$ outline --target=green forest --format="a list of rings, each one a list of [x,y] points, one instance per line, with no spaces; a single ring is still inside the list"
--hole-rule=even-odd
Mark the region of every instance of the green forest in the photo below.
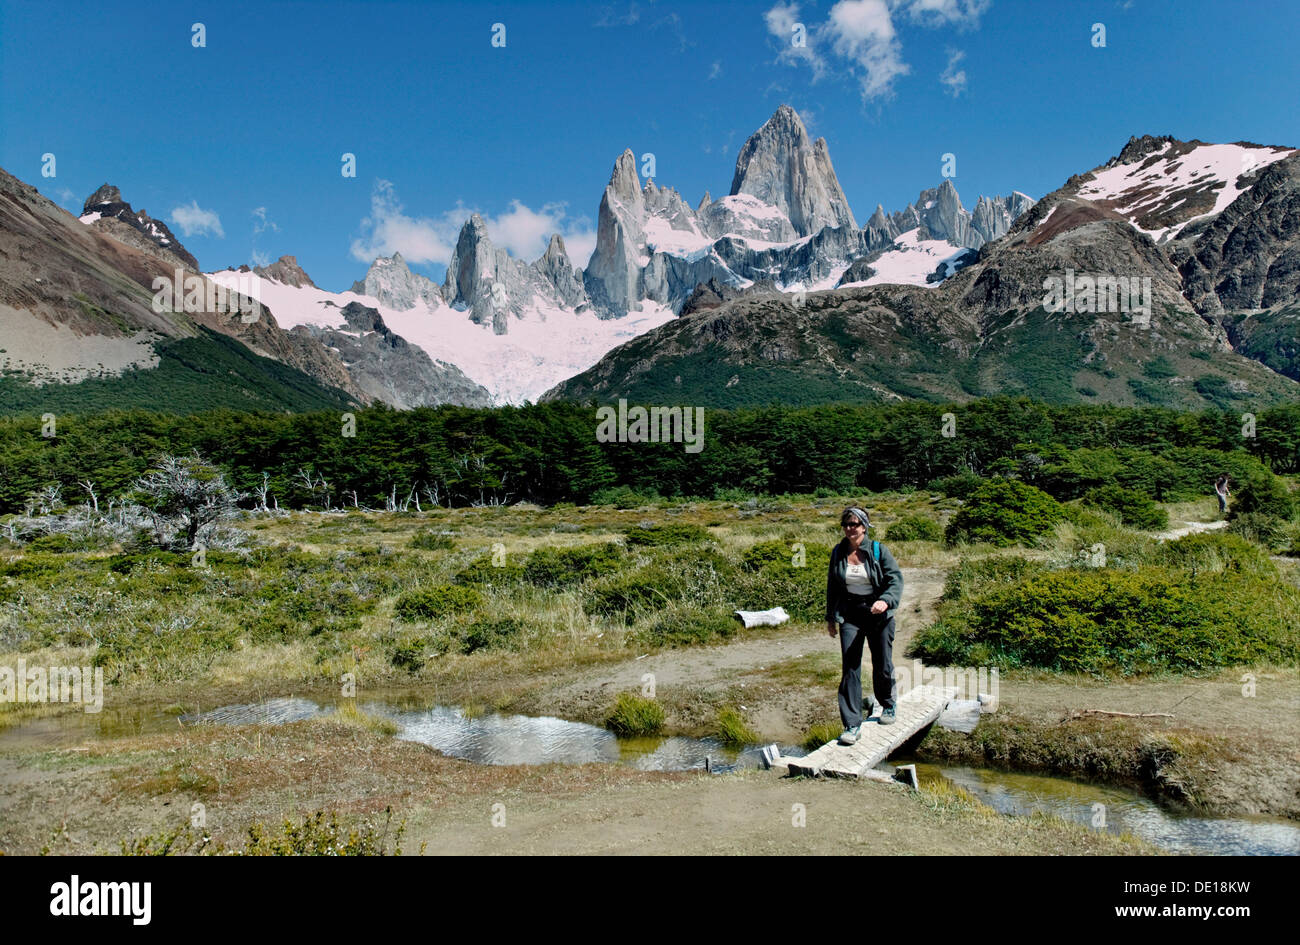
[[[706,411],[703,449],[689,454],[680,443],[597,442],[595,407],[563,403],[480,409],[449,406],[401,411],[379,408],[283,414],[219,410],[182,416],[143,410],[0,418],[0,514],[20,512],[31,494],[56,482],[70,499],[89,482],[101,497],[120,495],[163,454],[197,454],[222,468],[250,508],[263,499],[282,508],[373,507],[416,499],[423,507],[507,504],[526,500],[541,505],[616,501],[621,497],[697,497],[926,488],[959,495],[977,485],[976,477],[1004,474],[1036,486],[1062,501],[1082,497],[1089,489],[1117,485],[1165,503],[1207,495],[1217,474],[1225,471],[1237,482],[1300,472],[1300,405],[1278,406],[1253,414],[1087,405],[1051,405],[1022,398],[993,398],[956,406],[909,402],[884,406],[772,407]]]

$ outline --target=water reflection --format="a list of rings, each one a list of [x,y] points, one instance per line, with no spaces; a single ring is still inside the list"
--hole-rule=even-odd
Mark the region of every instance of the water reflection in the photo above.
[[[929,777],[943,775],[1001,813],[1020,815],[1040,812],[1116,834],[1128,832],[1170,852],[1229,855],[1300,855],[1300,825],[1274,817],[1233,817],[1175,816],[1143,796],[1123,789],[1077,782],[1062,777],[960,767],[949,768],[918,764],[918,774]]]

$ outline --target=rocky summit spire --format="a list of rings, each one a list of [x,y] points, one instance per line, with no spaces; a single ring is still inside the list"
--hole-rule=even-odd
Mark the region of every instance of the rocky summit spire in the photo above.
[[[811,142],[796,111],[788,105],[781,105],[770,119],[746,141],[737,159],[730,195],[749,194],[785,213],[800,236],[812,235],[827,226],[858,226],[834,172],[824,138]]]
[[[620,315],[639,308],[642,269],[648,262],[643,221],[645,217],[645,203],[638,179],[633,151],[626,149],[617,160],[599,207],[596,248],[584,273],[585,287],[598,311],[611,315]]]

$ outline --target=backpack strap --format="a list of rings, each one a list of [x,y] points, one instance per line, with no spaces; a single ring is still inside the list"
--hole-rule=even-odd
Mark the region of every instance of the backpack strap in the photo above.
[[[873,541],[872,551],[873,553],[873,560],[879,561],[879,555],[880,541]]]

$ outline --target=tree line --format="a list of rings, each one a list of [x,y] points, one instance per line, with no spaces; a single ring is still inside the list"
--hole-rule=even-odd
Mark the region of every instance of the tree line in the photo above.
[[[595,406],[558,403],[480,409],[449,406],[399,411],[380,406],[348,414],[327,411],[287,414],[216,411],[184,416],[141,410],[36,418],[0,418],[0,514],[23,512],[41,490],[58,484],[66,500],[89,489],[110,497],[128,488],[163,455],[198,455],[222,468],[247,507],[412,507],[571,502],[585,504],[611,488],[627,487],[649,495],[711,497],[736,490],[757,494],[921,488],[941,477],[1002,474],[1050,484],[1055,495],[1084,489],[1122,470],[1130,487],[1172,501],[1188,490],[1207,493],[1216,472],[1266,468],[1278,473],[1300,473],[1300,405],[1283,405],[1251,414],[1092,405],[1055,405],[1005,396],[949,406],[917,402],[870,406],[770,407],[706,411],[703,449],[690,453],[676,442],[599,442]]]

